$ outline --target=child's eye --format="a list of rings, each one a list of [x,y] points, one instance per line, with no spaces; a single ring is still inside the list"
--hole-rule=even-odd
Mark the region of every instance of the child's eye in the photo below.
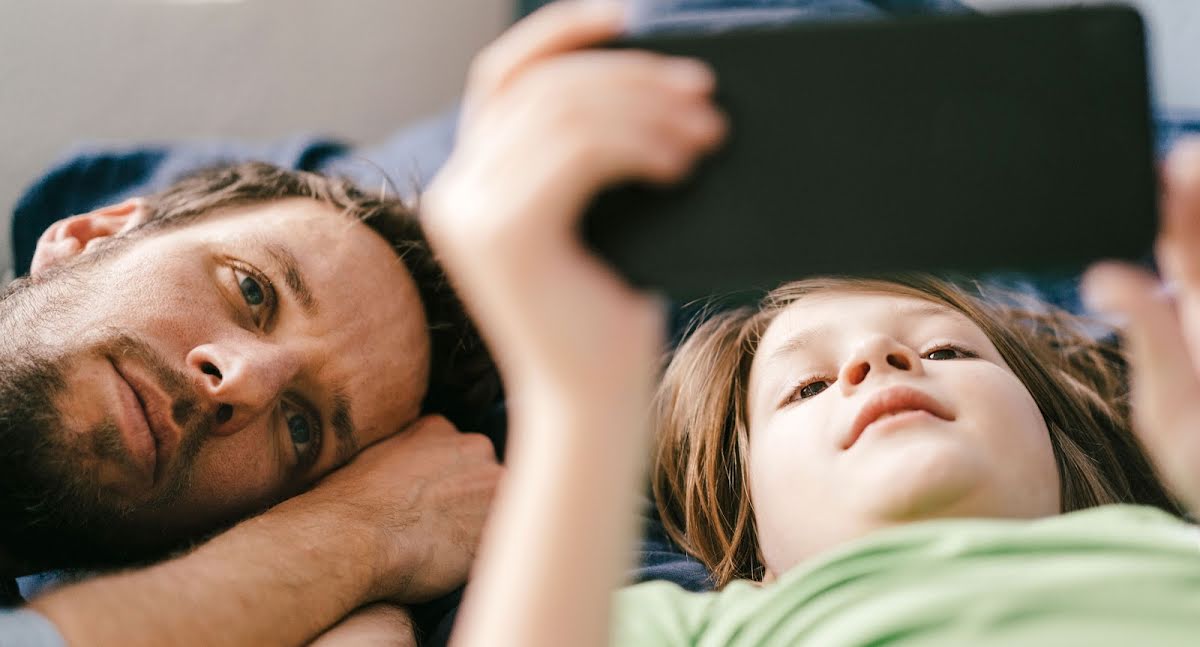
[[[927,352],[923,356],[924,359],[937,360],[946,360],[978,357],[975,353],[956,346],[943,346]]]
[[[825,390],[830,386],[829,382],[822,380],[809,383],[798,390],[798,395],[803,399],[815,396]]]
[[[832,379],[824,378],[813,378],[801,384],[791,391],[789,395],[783,404],[785,405],[814,397],[829,388],[832,384]]]

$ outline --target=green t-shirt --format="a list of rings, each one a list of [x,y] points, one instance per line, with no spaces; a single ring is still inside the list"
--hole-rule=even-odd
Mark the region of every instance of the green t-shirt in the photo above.
[[[911,524],[875,533],[809,561],[764,588],[746,581],[733,582],[719,592],[695,594],[663,581],[637,585],[617,593],[612,645],[682,645],[721,646],[818,645],[1027,646],[1031,645],[1146,646],[1200,645],[1200,529],[1153,508],[1112,505],[1035,521],[945,520]]]

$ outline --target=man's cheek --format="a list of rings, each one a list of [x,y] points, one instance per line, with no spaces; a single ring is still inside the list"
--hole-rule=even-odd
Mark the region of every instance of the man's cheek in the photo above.
[[[212,439],[197,458],[188,486],[175,507],[187,514],[223,518],[232,515],[239,516],[252,513],[273,503],[282,491],[282,484],[277,472],[275,459],[262,450],[241,446],[237,443],[224,443]],[[236,437],[225,440],[237,441]]]

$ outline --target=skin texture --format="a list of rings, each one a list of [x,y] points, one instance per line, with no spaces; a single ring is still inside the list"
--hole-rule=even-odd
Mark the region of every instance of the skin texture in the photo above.
[[[671,96],[665,60],[637,54],[575,51],[618,33],[620,8],[609,3],[563,2],[537,13],[483,54],[476,64],[457,150],[424,202],[429,235],[494,352],[512,402],[510,472],[500,492],[453,640],[459,645],[606,645],[610,595],[632,543],[631,501],[621,493],[637,488],[648,425],[645,416],[662,337],[661,316],[652,303],[585,251],[574,228],[588,199],[609,183],[630,179],[664,183],[679,179],[699,156],[717,146],[725,130],[709,99],[713,79]],[[896,475],[900,469],[879,451],[887,444],[940,469],[911,477],[900,497],[867,493],[858,504],[883,516],[925,513],[943,506],[1022,516],[1055,512],[1056,494],[1022,506],[993,490],[1004,482],[999,466],[975,477],[962,471],[992,446],[1014,459],[1034,459],[1029,475],[1057,493],[1044,424],[1040,429],[1010,371],[986,352],[971,360],[924,355],[923,340],[901,339],[912,353],[907,379],[937,383],[955,416],[944,438],[912,422],[871,430],[850,450]],[[1168,364],[1153,350],[1178,355],[1184,347],[1176,314],[1160,303],[1157,322],[1141,319],[1129,329],[1135,355],[1135,393],[1177,415],[1170,431],[1197,447],[1195,403],[1200,400],[1194,365]],[[973,418],[1004,407],[1004,420],[1018,424],[1022,442],[999,443],[994,428]],[[1127,278],[1123,298],[1149,293],[1154,281]],[[958,372],[981,383],[951,386],[942,382]],[[986,400],[969,406],[957,400],[986,387]],[[1148,373],[1185,385],[1164,391]],[[1185,254],[1200,259],[1200,238],[1192,236]],[[873,383],[883,371],[874,369],[849,382]],[[829,414],[844,426],[850,404]],[[1200,452],[1181,459],[1195,475]],[[850,327],[880,343],[879,332]],[[1174,338],[1146,335],[1174,327]],[[1105,303],[1117,310],[1131,302],[1115,299]],[[670,123],[656,108],[671,105]],[[830,371],[852,363],[842,356]],[[846,356],[863,345],[847,342]],[[844,461],[848,477],[859,471]],[[1092,276],[1103,285],[1114,277]]]
[[[636,532],[637,477],[647,453],[648,412],[663,335],[663,316],[655,301],[631,289],[583,249],[575,227],[585,203],[601,186],[628,178],[662,183],[675,181],[722,139],[725,121],[711,103],[713,74],[699,63],[636,52],[573,51],[616,36],[623,25],[622,6],[603,2],[559,2],[540,10],[484,51],[473,67],[457,149],[423,200],[423,219],[430,239],[493,352],[506,388],[510,412],[507,460],[519,472],[500,491],[453,639],[458,645],[602,645],[613,586],[620,582]]]
[[[384,603],[376,603],[359,610],[324,633],[311,643],[310,647],[335,647],[341,645],[354,645],[360,647],[416,647],[417,643],[411,618],[403,608]]]
[[[28,338],[6,342],[37,352],[58,368],[63,383],[53,398],[58,426],[41,431],[58,457],[56,479],[96,493],[99,506],[112,510],[134,537],[139,526],[184,536],[239,517],[293,495],[373,443],[415,421],[428,379],[429,345],[421,303],[410,275],[385,241],[362,224],[347,220],[326,204],[299,199],[241,208],[209,216],[194,224],[138,238],[89,266],[80,280],[88,286],[45,312],[44,325],[26,328]],[[74,258],[60,255],[48,264],[43,253],[34,276],[44,276]],[[82,215],[42,238],[51,246],[56,233],[80,234]],[[118,241],[92,235],[80,252],[83,256]],[[143,407],[158,429],[151,435],[143,419]],[[302,280],[304,291],[290,287]]]
[[[1192,140],[1177,147],[1165,163],[1163,178],[1162,221],[1155,252],[1162,274],[1161,280],[1144,269],[1114,262],[1098,265],[1085,276],[1082,285],[1086,304],[1124,325],[1124,339],[1130,356],[1134,428],[1167,482],[1193,515],[1200,514],[1200,140]]]
[[[500,471],[489,441],[480,435],[459,433],[444,419],[427,416],[397,435],[372,446],[310,490],[236,526],[181,557],[149,567],[97,578],[56,590],[31,602],[30,606],[54,622],[69,644],[129,646],[240,644],[251,645],[293,645],[308,641],[358,608],[381,599],[405,604],[429,600],[462,584],[473,556]]]
[[[135,334],[141,346],[118,357],[151,382],[167,373],[180,374],[183,385],[157,382],[192,397],[211,419],[183,429],[196,439],[193,455],[174,454],[163,466],[167,474],[186,468],[185,487],[164,499],[166,478],[150,482],[123,443],[112,453],[88,454],[91,443],[75,443],[75,478],[93,479],[110,503],[135,510],[138,523],[159,523],[179,530],[263,506],[313,484],[313,488],[237,525],[178,558],[64,587],[31,601],[31,606],[54,622],[71,645],[297,644],[308,640],[362,606],[383,599],[405,604],[430,600],[459,586],[465,579],[500,470],[490,441],[477,434],[461,433],[442,417],[417,417],[429,355],[422,314],[411,279],[383,238],[318,203],[297,199],[224,213],[117,248],[107,237],[127,234],[137,225],[137,201],[71,219],[45,235],[38,272],[51,272],[77,255],[111,251],[79,279],[101,289],[79,289],[79,304],[50,310],[58,325],[30,328],[65,358],[66,391],[60,399],[67,437],[85,438],[103,428],[106,417],[116,417],[118,382],[110,362],[95,355],[115,330]],[[349,399],[355,450],[340,454],[331,428],[313,466],[297,473],[294,438],[280,420],[298,392],[327,418],[335,386]],[[296,258],[318,308],[307,314],[271,269],[267,241],[285,243]],[[250,267],[259,269],[277,286],[279,310],[261,326],[242,286]],[[217,419],[217,403],[233,405],[233,416]]]
[[[957,311],[919,299],[877,294],[832,294],[803,298],[782,311],[767,328],[751,368],[749,388],[750,436],[750,483],[761,550],[768,570],[779,575],[816,553],[888,525],[940,517],[1037,517],[1057,514],[1061,508],[1057,470],[1046,424],[1032,397],[979,328]],[[871,399],[896,388],[914,389],[938,402],[953,421],[926,414],[870,426],[847,448],[856,418]]]

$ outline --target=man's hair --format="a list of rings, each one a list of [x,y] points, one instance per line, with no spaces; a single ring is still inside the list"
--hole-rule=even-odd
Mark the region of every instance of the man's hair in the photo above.
[[[926,274],[886,279],[820,278],[788,283],[768,294],[756,308],[743,308],[719,314],[701,324],[676,352],[665,373],[656,400],[657,439],[652,484],[660,516],[671,539],[706,566],[716,587],[735,579],[762,579],[763,573],[747,475],[749,450],[747,394],[751,366],[764,331],[781,311],[804,296],[828,292],[873,293],[913,297],[945,305],[965,315],[982,329],[1037,403],[1048,428],[1059,477],[1063,512],[1111,503],[1136,503],[1156,506],[1176,514],[1180,513],[1132,432],[1125,361],[1114,343],[1101,341],[1088,332],[1087,321],[1037,299],[1012,291],[976,286],[973,292]]]
[[[496,402],[500,392],[500,382],[492,360],[433,255],[419,223],[416,208],[397,197],[369,195],[349,181],[308,172],[289,170],[258,162],[208,168],[185,177],[167,189],[146,199],[149,220],[128,235],[136,237],[182,226],[219,211],[294,198],[310,199],[334,207],[347,217],[363,222],[390,244],[415,281],[425,313],[431,344],[430,382],[421,412],[443,414],[461,428],[475,429],[491,404]]]

